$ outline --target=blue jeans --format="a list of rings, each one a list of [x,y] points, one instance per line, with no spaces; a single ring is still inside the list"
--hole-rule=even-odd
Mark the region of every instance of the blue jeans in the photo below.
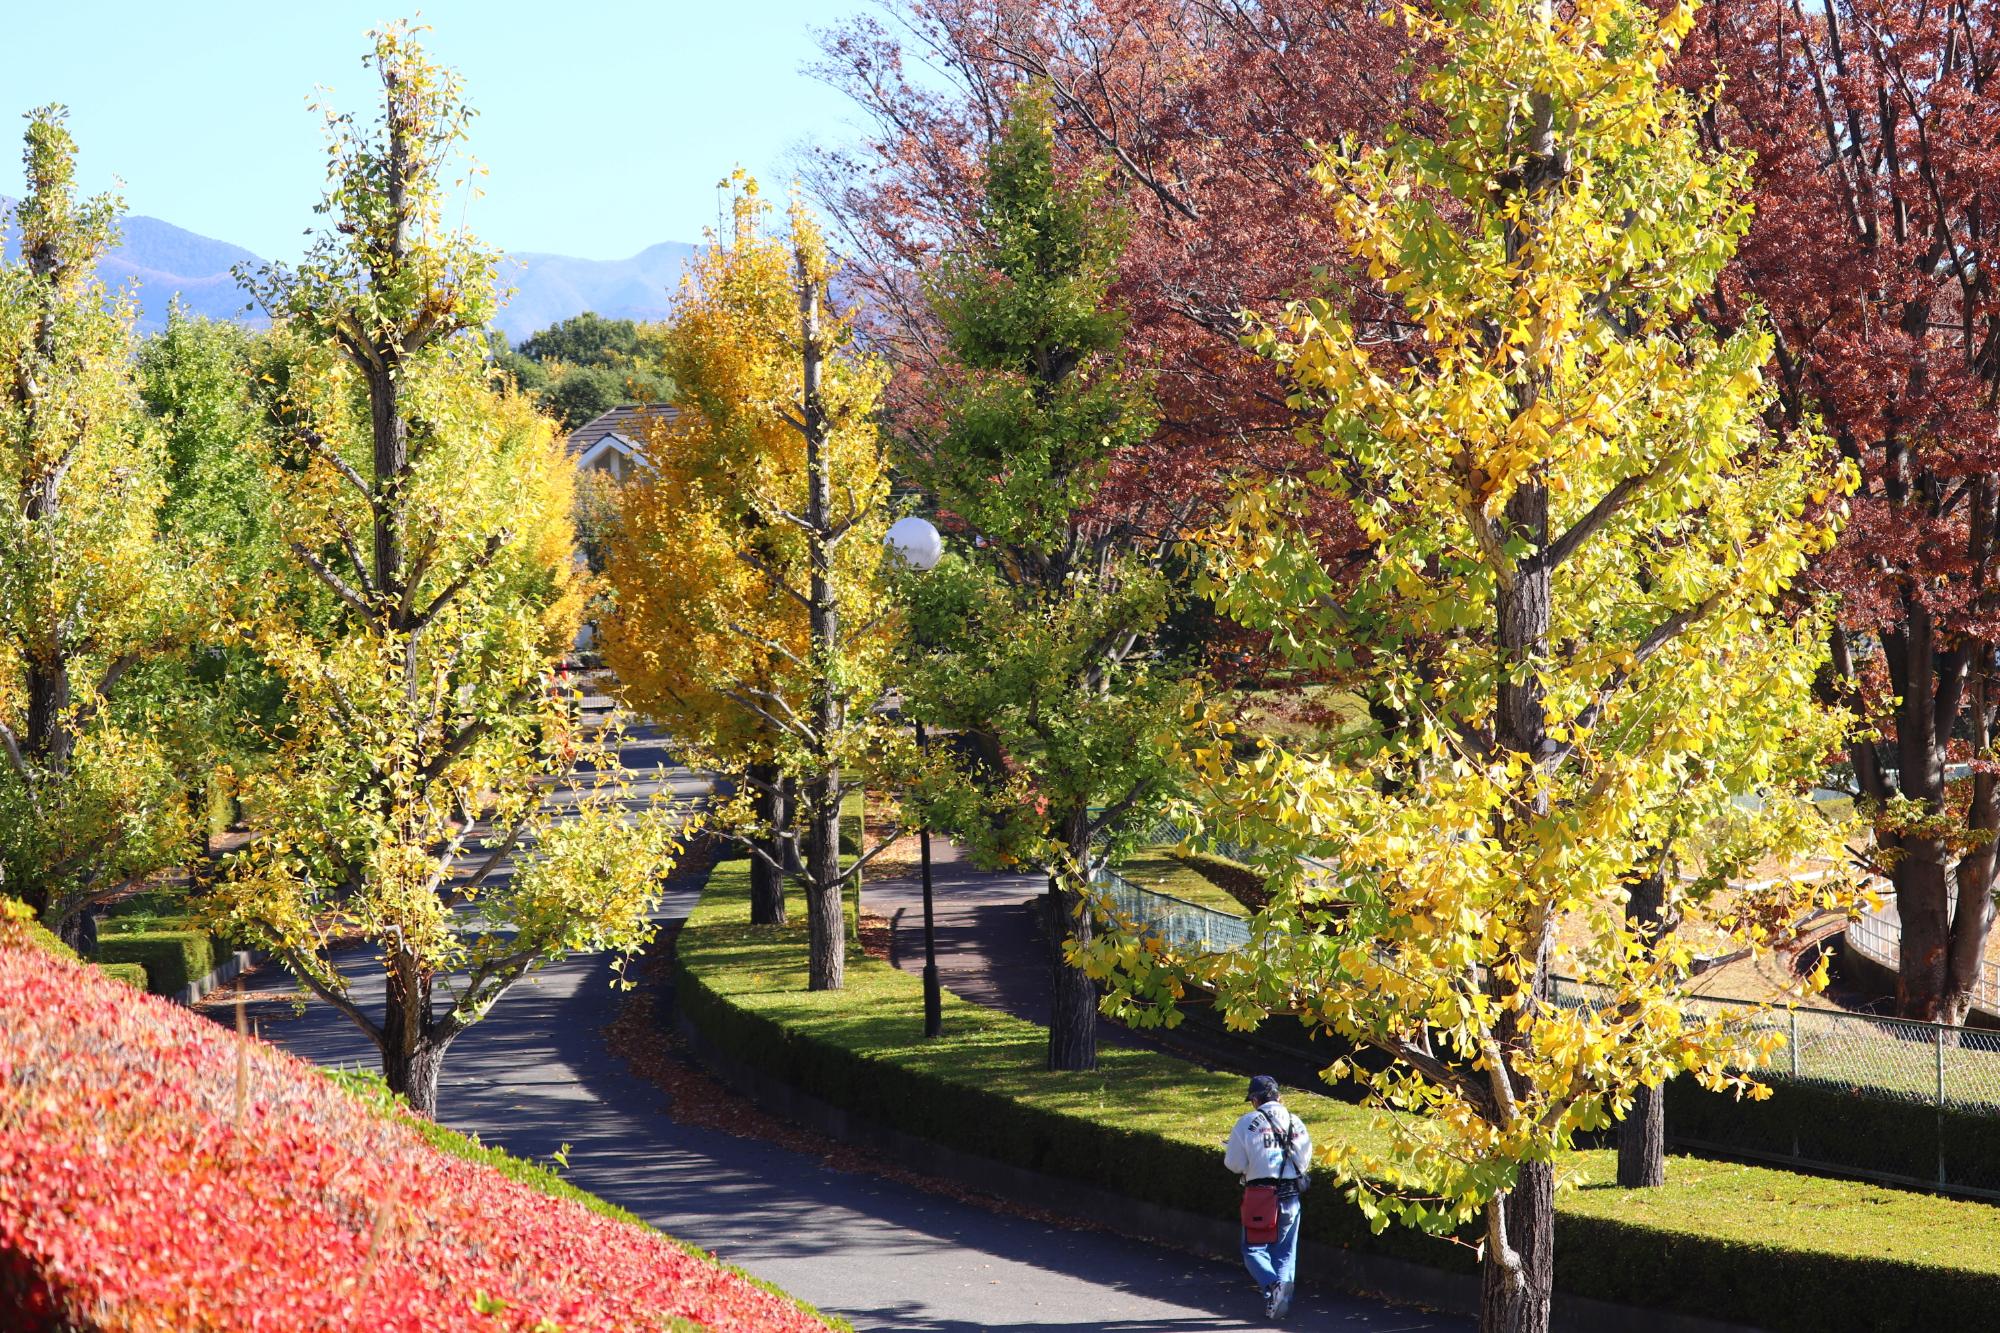
[[[1280,1201],[1277,1236],[1270,1243],[1253,1245],[1245,1239],[1242,1244],[1243,1261],[1247,1270],[1260,1289],[1266,1289],[1276,1283],[1294,1281],[1300,1214],[1300,1199],[1295,1196]]]

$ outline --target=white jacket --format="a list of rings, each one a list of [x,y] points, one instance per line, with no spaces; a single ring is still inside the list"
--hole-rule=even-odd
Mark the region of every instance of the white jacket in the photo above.
[[[1274,1100],[1244,1114],[1235,1125],[1227,1141],[1224,1165],[1244,1180],[1290,1178],[1306,1173],[1311,1166],[1311,1138],[1305,1124],[1278,1101]],[[1288,1132],[1291,1136],[1289,1161],[1281,1140]]]

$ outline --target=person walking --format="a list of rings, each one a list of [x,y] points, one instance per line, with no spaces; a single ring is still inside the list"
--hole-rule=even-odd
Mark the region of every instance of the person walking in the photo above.
[[[1237,1121],[1226,1143],[1224,1165],[1244,1181],[1242,1252],[1245,1267],[1263,1294],[1265,1317],[1281,1320],[1289,1310],[1294,1286],[1302,1193],[1308,1188],[1312,1141],[1305,1124],[1282,1104],[1277,1079],[1261,1074],[1251,1079],[1247,1096],[1252,1108]]]

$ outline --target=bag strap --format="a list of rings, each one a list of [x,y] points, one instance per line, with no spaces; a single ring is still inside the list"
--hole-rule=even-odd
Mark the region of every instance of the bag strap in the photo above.
[[[1282,1146],[1283,1151],[1279,1179],[1284,1179],[1283,1171],[1287,1166],[1291,1167],[1295,1176],[1302,1174],[1293,1160],[1293,1146],[1296,1134],[1296,1122],[1287,1110],[1289,1124],[1287,1129],[1281,1132],[1276,1122],[1261,1105],[1257,1110],[1257,1114],[1262,1117]]]

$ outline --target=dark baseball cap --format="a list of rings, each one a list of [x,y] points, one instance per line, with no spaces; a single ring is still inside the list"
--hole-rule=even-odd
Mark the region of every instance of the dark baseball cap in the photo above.
[[[1277,1079],[1269,1075],[1259,1075],[1252,1078],[1249,1084],[1247,1098],[1254,1106],[1279,1099],[1280,1089]]]

